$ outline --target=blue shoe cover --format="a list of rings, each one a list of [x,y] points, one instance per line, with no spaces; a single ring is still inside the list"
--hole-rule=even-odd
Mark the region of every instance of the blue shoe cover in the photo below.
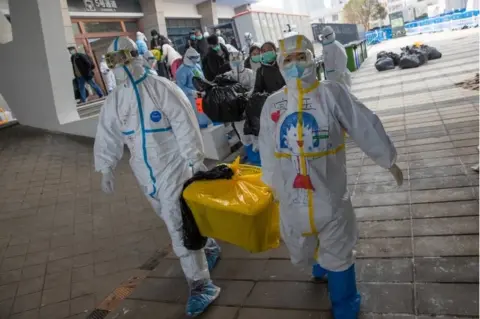
[[[219,259],[220,255],[220,247],[218,246],[213,247],[215,248],[209,248],[205,249],[205,253],[207,261],[209,271],[211,272],[213,270],[217,263]]]
[[[314,264],[312,268],[312,275],[315,280],[326,280],[327,278],[327,271],[318,264]]]
[[[191,290],[191,294],[187,302],[186,310],[186,314],[191,317],[195,317],[203,313],[214,300],[219,296],[220,292],[220,288],[216,286],[209,280],[207,283],[199,285],[199,286]]]
[[[339,272],[328,271],[328,290],[332,306],[332,310],[334,319],[356,319],[360,310],[360,306],[361,298],[357,291],[356,284],[355,267],[353,264],[349,269]]]

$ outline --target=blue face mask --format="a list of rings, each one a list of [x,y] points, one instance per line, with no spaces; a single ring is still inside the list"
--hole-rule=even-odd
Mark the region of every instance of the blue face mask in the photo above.
[[[284,69],[285,76],[286,76],[288,80],[301,78],[304,73],[305,69],[305,66],[301,64],[297,63],[292,63],[288,68]]]
[[[242,62],[240,61],[232,61],[231,63],[233,67],[237,68],[240,67]]]

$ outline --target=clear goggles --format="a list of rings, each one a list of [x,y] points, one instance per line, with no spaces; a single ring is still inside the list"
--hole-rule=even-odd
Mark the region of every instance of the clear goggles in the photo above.
[[[129,64],[131,60],[132,61],[134,57],[138,56],[138,52],[137,54],[136,51],[124,50],[119,50],[117,51],[109,52],[105,54],[105,60],[107,64],[107,66],[111,69],[115,68],[118,65],[124,65]]]
[[[199,61],[200,59],[200,55],[193,55],[191,56],[187,56],[187,58],[191,61]]]
[[[287,52],[283,53],[283,55],[280,62],[281,62],[281,67],[286,68],[287,68],[293,64],[297,64],[298,63],[302,64],[306,66],[309,66],[314,64],[314,59],[313,54],[310,50],[306,49],[308,50],[300,50],[291,52]]]
[[[243,55],[239,53],[235,54],[236,53],[231,53],[229,58],[230,62],[234,62],[232,63],[239,62],[243,62],[244,60],[244,59]]]

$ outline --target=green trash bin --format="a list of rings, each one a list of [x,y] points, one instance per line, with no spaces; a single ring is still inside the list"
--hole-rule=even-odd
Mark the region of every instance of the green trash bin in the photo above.
[[[360,53],[362,64],[366,59],[366,57],[364,53],[363,46],[363,41],[359,41],[358,45],[359,55]]]
[[[355,55],[355,48],[353,44],[351,43],[344,45],[345,50],[347,55],[347,67],[351,73],[357,70],[357,67]]]
[[[367,44],[366,40],[363,40],[362,43],[362,49],[364,57],[364,60],[366,60],[368,56],[367,51]]]
[[[365,58],[362,46],[363,41],[359,40],[361,41],[357,41],[357,47],[358,53],[361,58],[361,63],[363,63],[365,61],[366,57]]]

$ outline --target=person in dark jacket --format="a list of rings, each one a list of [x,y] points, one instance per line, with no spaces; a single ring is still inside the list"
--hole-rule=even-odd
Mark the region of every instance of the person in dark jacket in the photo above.
[[[210,35],[207,39],[210,48],[206,56],[203,60],[203,69],[205,78],[210,81],[214,81],[215,77],[231,70],[229,58],[229,53],[227,49],[224,45],[220,44],[217,35]]]
[[[190,44],[186,47],[193,47],[200,55],[201,59],[205,58],[208,53],[208,44],[206,40],[202,34],[200,30],[192,30],[189,36],[188,43]]]
[[[150,49],[161,49],[164,44],[170,44],[170,41],[164,36],[158,33],[158,32],[159,31],[153,30],[151,32],[152,39],[150,42]]]
[[[245,61],[245,68],[251,69],[256,75],[256,71],[260,68],[261,64],[261,49],[258,45],[254,44],[252,44],[249,49],[249,54],[246,60]]]
[[[82,104],[86,102],[87,97],[85,85],[87,83],[92,87],[100,98],[104,96],[102,89],[98,86],[94,80],[94,75],[93,70],[95,69],[95,65],[92,59],[87,55],[82,53],[78,53],[75,47],[69,47],[68,49],[71,55],[71,61],[74,74],[78,87]]]
[[[279,69],[277,62],[276,47],[273,42],[265,42],[261,47],[261,65],[256,74],[256,79],[254,89],[254,93],[260,92],[261,93],[271,93],[275,92],[279,90],[286,85],[283,77]]]

